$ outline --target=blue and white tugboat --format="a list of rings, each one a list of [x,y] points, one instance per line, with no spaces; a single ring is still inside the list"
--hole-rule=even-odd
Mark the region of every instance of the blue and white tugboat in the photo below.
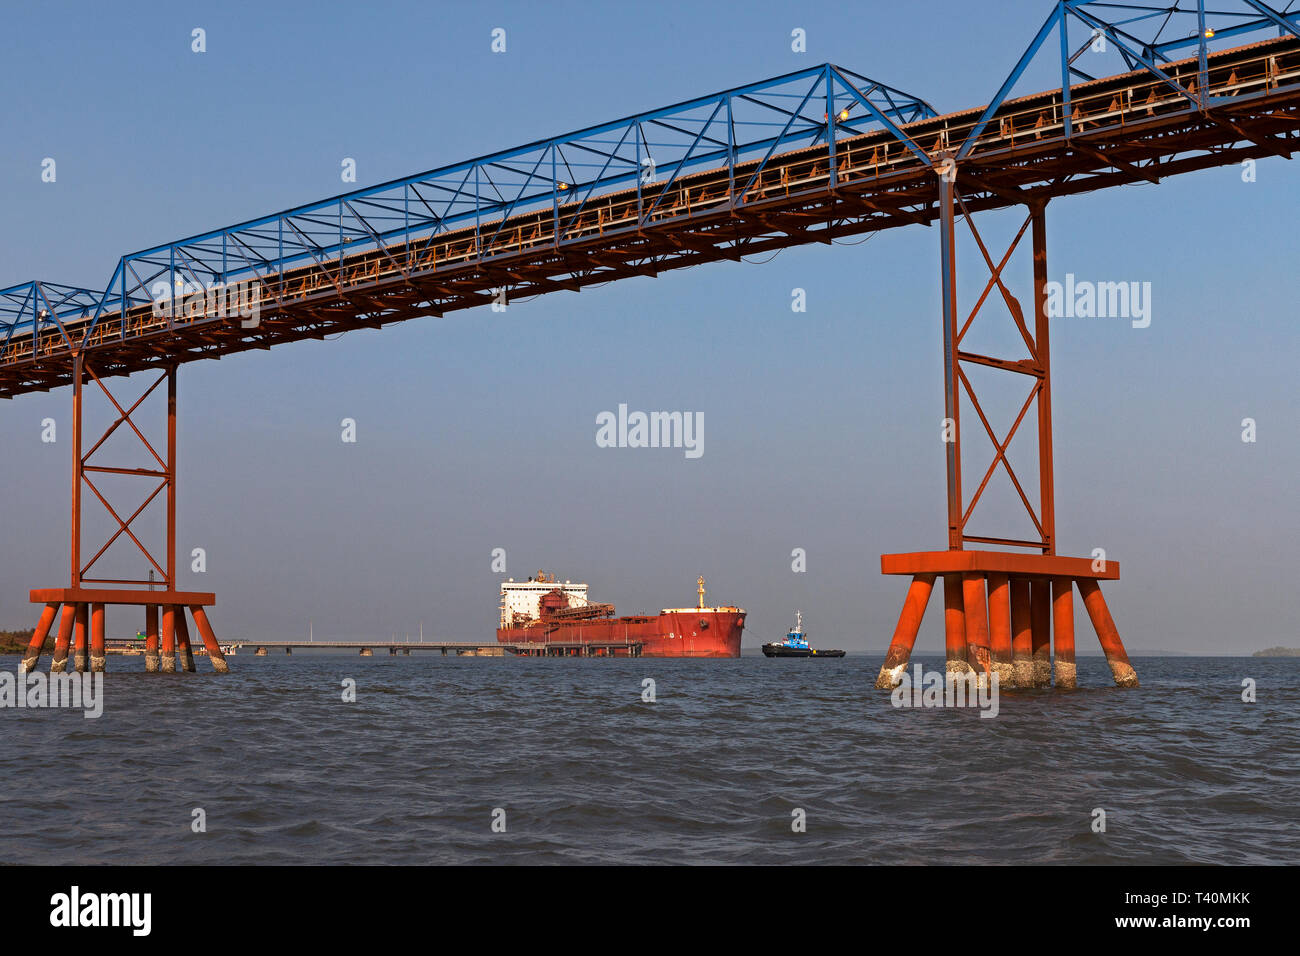
[[[761,648],[766,657],[845,657],[845,651],[841,649],[815,649],[810,646],[802,626],[801,612],[796,613],[796,625],[788,632],[784,641],[765,643]]]

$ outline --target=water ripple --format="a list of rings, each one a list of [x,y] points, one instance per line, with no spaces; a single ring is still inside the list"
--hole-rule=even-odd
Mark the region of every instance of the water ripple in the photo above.
[[[0,837],[0,863],[887,863],[1294,863],[1300,861],[1300,836],[1292,823],[1300,800],[1300,661],[1191,658],[1139,659],[1140,691],[1115,691],[1101,659],[1080,660],[1080,692],[1007,691],[996,719],[980,719],[975,710],[897,709],[872,687],[880,659],[856,656],[837,661],[716,661],[463,659],[417,656],[388,659],[299,654],[291,658],[234,657],[231,675],[143,675],[141,659],[111,659],[102,718],[86,721],[79,712],[2,710],[0,813],[10,822]],[[1258,703],[1239,699],[1243,676],[1258,681]],[[640,700],[645,676],[656,679],[656,703]],[[343,679],[356,680],[357,702],[342,701]],[[206,816],[206,833],[191,828],[196,808]],[[1098,808],[1106,813],[1105,833],[1091,829]],[[496,809],[504,810],[505,832],[491,828]],[[806,833],[790,827],[799,810],[807,817]],[[18,658],[0,658],[0,667],[14,671]]]

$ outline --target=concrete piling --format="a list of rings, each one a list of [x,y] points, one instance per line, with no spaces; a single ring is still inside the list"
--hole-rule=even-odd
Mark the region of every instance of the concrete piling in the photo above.
[[[1032,641],[1030,584],[1029,579],[1017,576],[1010,580],[1010,594],[1013,664],[1013,682],[1016,687],[1029,688],[1035,686]]]
[[[944,584],[946,672],[962,674],[968,672],[970,668],[967,658],[967,644],[962,581],[960,574],[944,574]]]
[[[1095,580],[1080,579],[1078,583],[1081,596],[1110,666],[1115,684],[1122,687],[1139,687],[1138,678],[1128,658],[1099,586]]]
[[[159,653],[159,610],[157,605],[145,605],[145,631],[146,635],[145,666],[146,672],[155,673],[159,671],[160,664]]]
[[[105,606],[101,603],[91,604],[90,619],[91,630],[90,649],[90,668],[92,672],[104,672],[106,663],[105,636]]]
[[[1033,687],[1051,687],[1051,623],[1052,619],[1050,585],[1047,579],[1032,579],[1030,585],[1031,643],[1033,666]]]
[[[934,574],[922,574],[914,577],[910,586],[888,651],[875,685],[879,689],[892,689],[901,683],[901,675],[906,668],[936,579]]]
[[[200,605],[191,605],[190,610],[205,647],[210,662],[215,673],[224,674],[229,672],[229,666],[226,661],[204,608]]]
[[[195,666],[184,608],[178,607],[174,616],[174,624],[176,629],[177,661],[179,669],[185,672],[195,672]]]
[[[1059,689],[1073,689],[1077,687],[1077,676],[1075,656],[1073,606],[1073,587],[1071,579],[1055,577],[1051,580],[1054,652],[1054,670],[1055,686]]]
[[[980,573],[967,573],[962,575],[962,588],[966,629],[967,659],[971,669],[978,675],[988,676],[992,671],[989,632],[989,624],[984,575]]]
[[[56,603],[47,603],[44,608],[19,667],[19,673],[30,672],[36,668],[45,642],[60,605]]]
[[[88,669],[88,609],[86,604],[79,602],[76,606],[75,629],[74,664],[76,672],[85,673]]]
[[[1009,575],[991,571],[987,577],[987,591],[992,671],[998,678],[1000,688],[1015,687],[1012,659],[1013,644],[1011,619]]]
[[[161,617],[161,644],[160,673],[175,673],[176,667],[175,642],[175,614],[176,608],[172,605],[164,605]]]
[[[68,655],[73,632],[76,614],[76,606],[72,604],[63,604],[58,634],[56,640],[51,668],[51,673],[62,673],[66,671]]]

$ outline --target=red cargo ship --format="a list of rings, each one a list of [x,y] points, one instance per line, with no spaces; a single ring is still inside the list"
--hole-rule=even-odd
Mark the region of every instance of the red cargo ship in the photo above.
[[[704,606],[704,577],[699,577],[697,607],[662,609],[658,615],[615,617],[614,605],[588,602],[587,585],[559,581],[541,572],[526,582],[507,581],[501,585],[501,622],[496,634],[500,644],[536,645],[546,655],[739,658],[745,611],[735,606]]]

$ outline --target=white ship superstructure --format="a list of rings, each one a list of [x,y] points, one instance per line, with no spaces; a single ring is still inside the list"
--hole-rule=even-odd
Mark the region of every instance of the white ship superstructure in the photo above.
[[[540,601],[542,596],[553,591],[560,591],[568,600],[570,607],[584,607],[588,605],[588,584],[566,581],[561,583],[553,576],[540,571],[535,577],[519,582],[509,579],[501,585],[500,627],[504,628],[540,619]]]

